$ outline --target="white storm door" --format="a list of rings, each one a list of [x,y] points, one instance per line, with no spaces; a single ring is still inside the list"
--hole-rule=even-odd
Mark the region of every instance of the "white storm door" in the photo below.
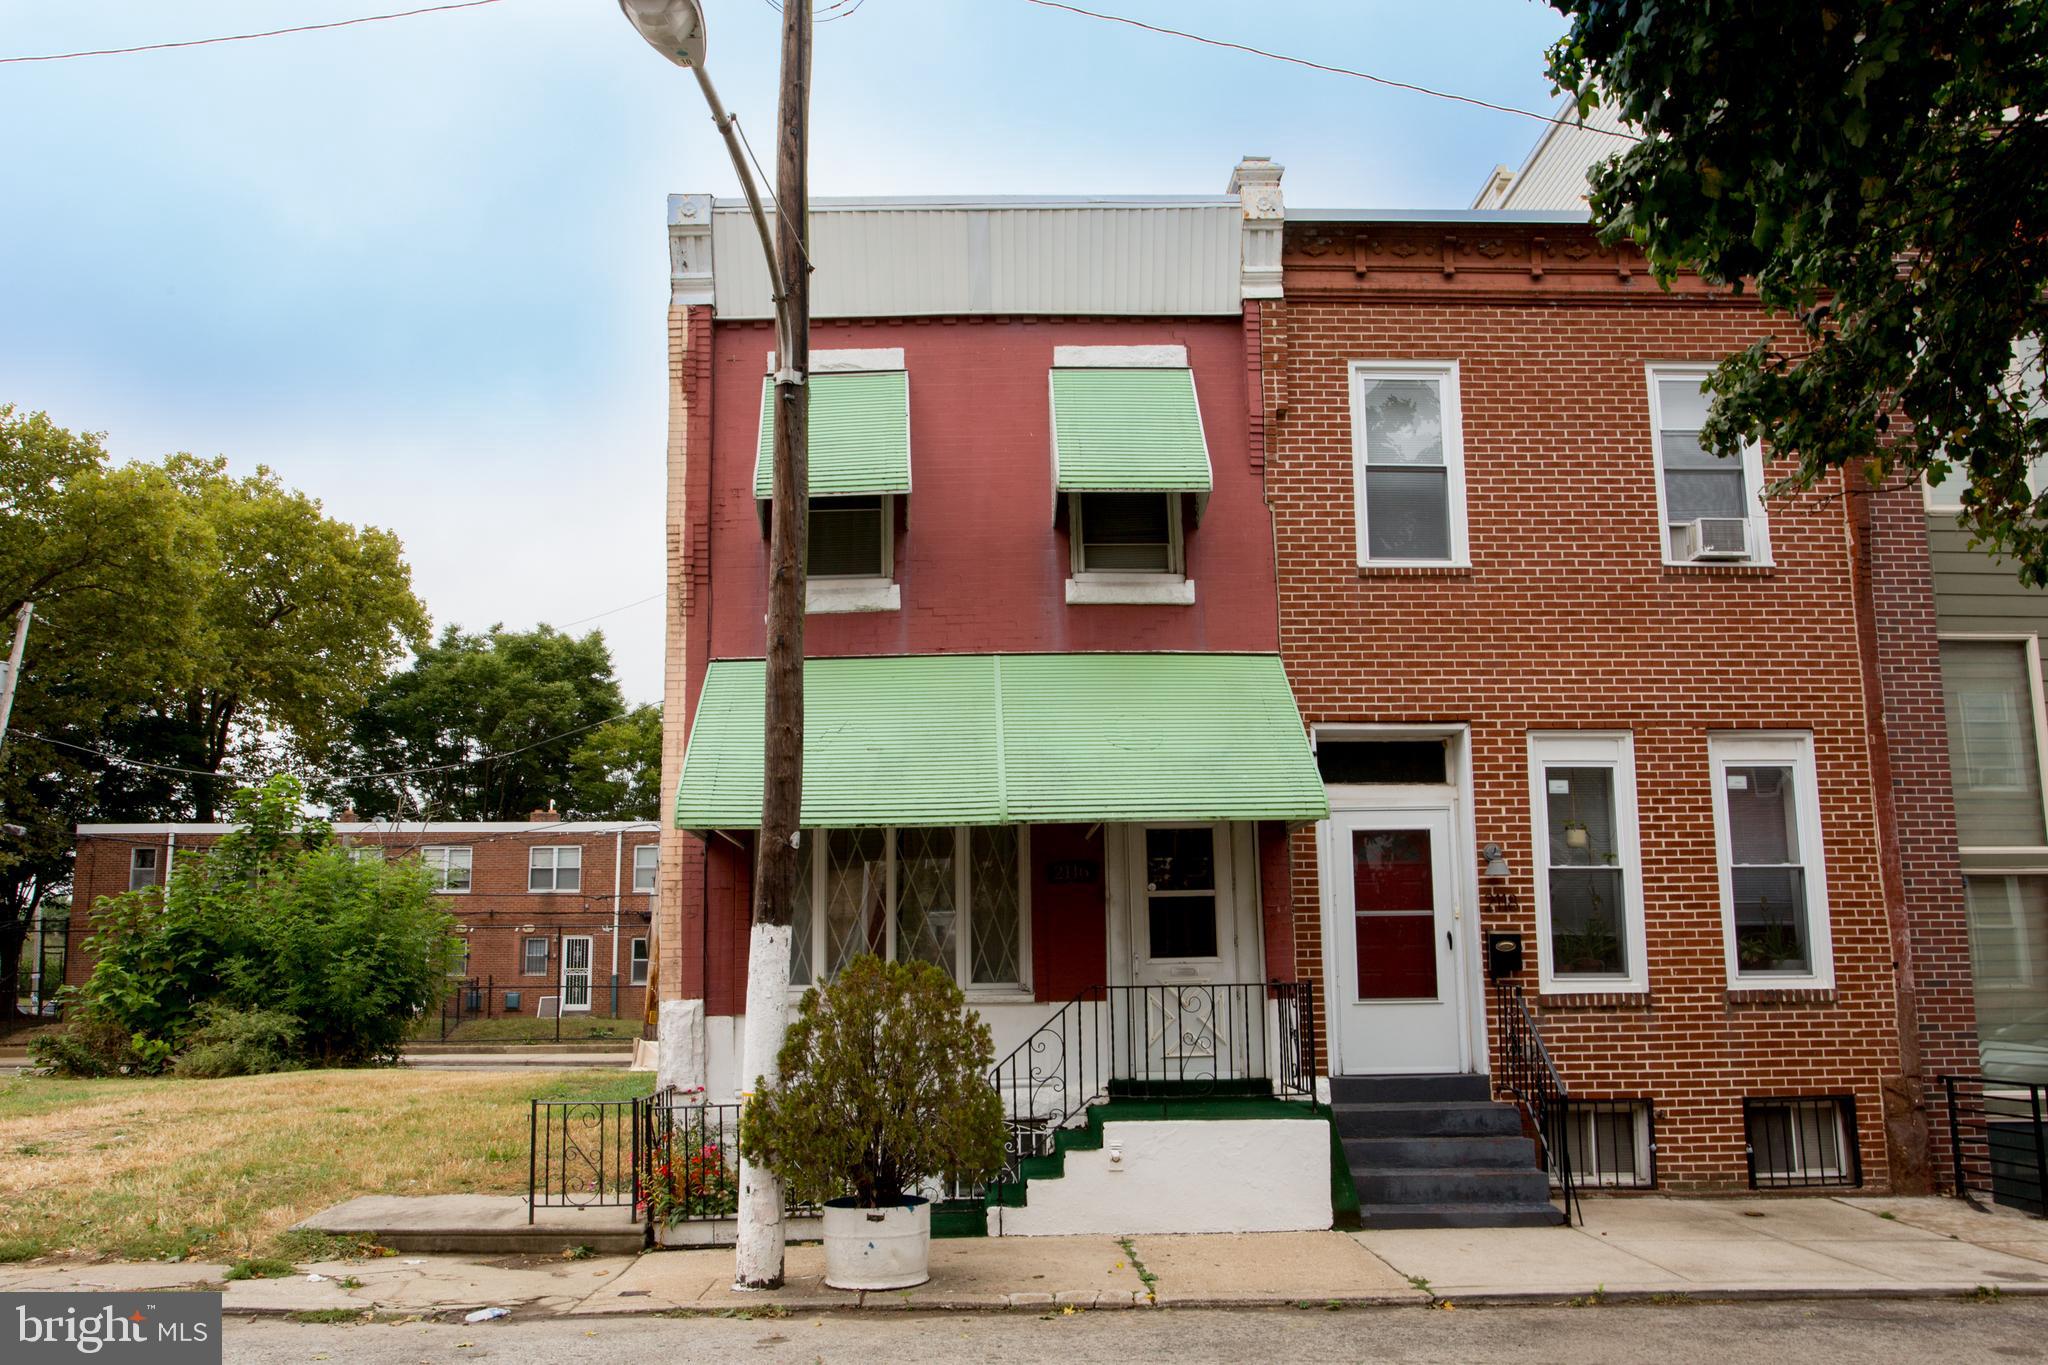
[[[591,977],[593,940],[587,936],[569,936],[562,939],[562,1012],[588,1012],[591,1008]]]
[[[1451,857],[1452,819],[1449,809],[1338,811],[1321,827],[1326,928],[1325,963],[1329,994],[1325,1012],[1336,1032],[1343,1074],[1450,1073],[1465,1070],[1455,862]]]

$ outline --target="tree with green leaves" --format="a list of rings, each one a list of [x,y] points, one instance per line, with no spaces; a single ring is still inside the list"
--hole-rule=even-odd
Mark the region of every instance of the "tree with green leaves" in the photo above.
[[[601,632],[574,637],[544,625],[530,631],[465,632],[451,625],[406,668],[383,679],[351,721],[346,767],[359,774],[404,773],[347,779],[340,792],[360,814],[383,819],[515,820],[551,806],[567,817],[626,818],[646,816],[659,759],[659,725],[644,708],[629,718]]]
[[[1790,486],[1809,489],[1838,469],[1874,483],[1958,480],[1965,523],[1980,544],[2011,557],[2025,582],[2048,585],[2048,483],[2029,476],[2048,451],[2041,348],[2048,318],[2048,0],[1825,0],[1816,4],[1658,3],[1654,0],[1551,0],[1572,23],[1550,54],[1550,75],[1587,109],[1604,100],[1642,134],[1641,140],[1591,173],[1591,210],[1610,238],[1633,238],[1663,280],[1684,269],[1756,295],[1785,325],[1721,364],[1709,385],[1716,398],[1702,441],[1724,455],[1759,437],[1799,464]]]

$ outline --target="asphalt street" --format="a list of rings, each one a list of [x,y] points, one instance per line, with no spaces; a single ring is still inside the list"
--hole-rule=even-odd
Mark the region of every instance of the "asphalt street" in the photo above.
[[[423,1362],[664,1362],[856,1362],[863,1365],[945,1361],[1076,1362],[1311,1360],[1344,1361],[1559,1361],[1573,1365],[1649,1361],[1662,1365],[1769,1359],[1968,1362],[2048,1359],[2048,1298],[2007,1298],[1985,1302],[1951,1299],[1759,1301],[1665,1305],[1617,1303],[1586,1306],[1257,1310],[1253,1311],[1133,1310],[1066,1315],[862,1313],[736,1318],[539,1319],[475,1325],[405,1324],[313,1325],[272,1319],[228,1321],[225,1360],[243,1365],[317,1361],[401,1365]]]

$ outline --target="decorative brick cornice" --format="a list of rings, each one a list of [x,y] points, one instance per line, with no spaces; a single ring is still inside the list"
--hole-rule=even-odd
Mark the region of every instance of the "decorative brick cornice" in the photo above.
[[[1632,243],[1603,244],[1590,227],[1550,224],[1399,223],[1289,225],[1283,256],[1286,295],[1291,298],[1433,294],[1515,297],[1630,294],[1694,299],[1749,300],[1688,273],[1681,276],[1664,292],[1649,272],[1644,256]]]

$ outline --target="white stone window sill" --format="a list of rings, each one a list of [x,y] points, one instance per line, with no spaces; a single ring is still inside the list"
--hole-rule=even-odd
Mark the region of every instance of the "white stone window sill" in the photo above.
[[[1079,575],[1066,580],[1065,601],[1070,605],[1126,604],[1146,605],[1192,606],[1196,600],[1195,585],[1191,579],[1164,575]]]
[[[901,608],[900,585],[892,581],[879,579],[859,579],[827,580],[809,579],[807,583],[806,610],[807,614],[831,614],[865,612],[897,611]]]

